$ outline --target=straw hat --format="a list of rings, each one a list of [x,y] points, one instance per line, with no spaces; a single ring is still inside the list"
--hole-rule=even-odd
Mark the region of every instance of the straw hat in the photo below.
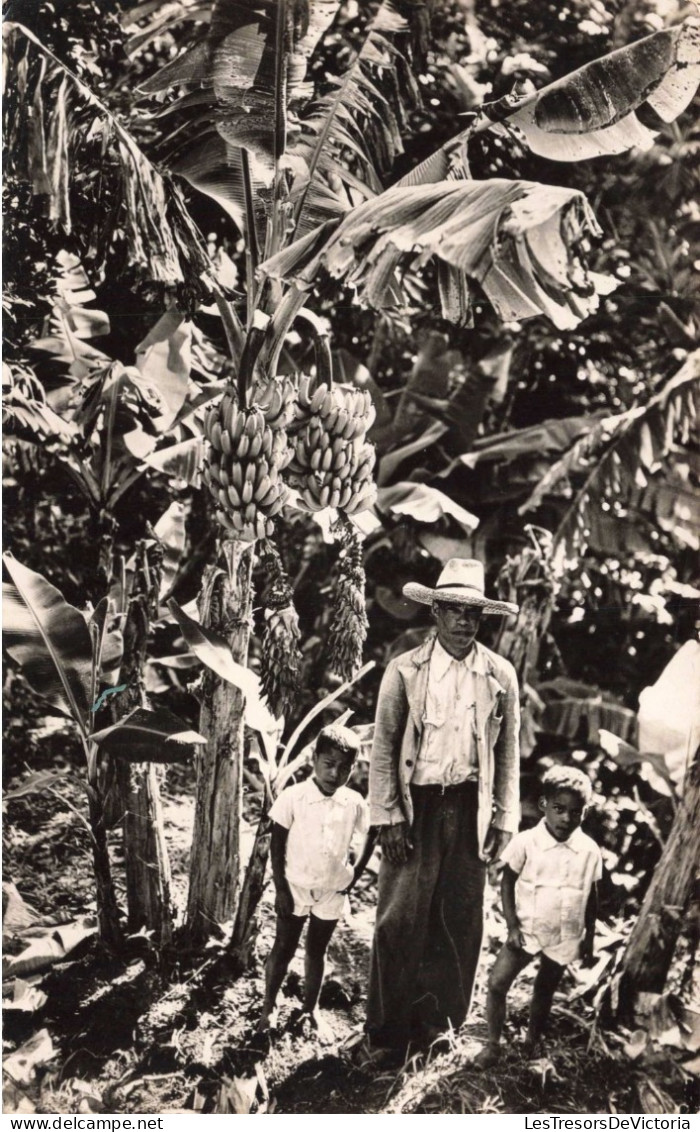
[[[403,595],[417,602],[432,605],[433,602],[442,600],[465,605],[481,609],[484,614],[517,614],[520,608],[514,603],[486,598],[483,564],[477,560],[454,558],[448,561],[442,571],[434,588],[417,583],[408,583],[403,588]]]

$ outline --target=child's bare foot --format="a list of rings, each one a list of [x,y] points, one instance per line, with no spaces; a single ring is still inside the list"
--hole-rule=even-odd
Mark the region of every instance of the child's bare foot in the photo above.
[[[488,1042],[476,1056],[472,1063],[477,1069],[483,1069],[492,1068],[500,1061],[501,1051],[499,1044]]]
[[[290,1020],[294,1029],[303,1033],[316,1034],[322,1044],[331,1044],[334,1039],[333,1032],[318,1009],[307,1010],[303,1008]]]
[[[267,1009],[264,1007],[257,1024],[256,1029],[256,1033],[265,1033],[271,1030],[276,1029],[278,1020],[278,1010],[274,1007]]]

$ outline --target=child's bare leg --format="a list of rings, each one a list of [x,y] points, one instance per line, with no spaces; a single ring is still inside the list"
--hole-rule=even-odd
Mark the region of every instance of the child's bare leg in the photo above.
[[[309,919],[309,926],[306,939],[305,968],[305,984],[302,1010],[305,1014],[314,1015],[321,989],[325,968],[325,956],[328,945],[338,921],[321,919],[311,913]]]
[[[291,961],[296,951],[304,924],[305,916],[277,916],[275,940],[266,964],[266,988],[258,1029],[265,1030],[269,1024],[279,991]]]
[[[551,1010],[553,998],[564,971],[565,967],[553,961],[543,954],[540,961],[540,966],[535,980],[526,1041],[528,1047],[533,1048],[544,1032]]]
[[[506,1000],[507,994],[515,978],[534,957],[528,953],[505,945],[498,954],[489,978],[486,1010],[488,1030],[488,1042],[475,1059],[475,1064],[482,1069],[496,1063],[499,1056],[499,1045],[506,1014]]]

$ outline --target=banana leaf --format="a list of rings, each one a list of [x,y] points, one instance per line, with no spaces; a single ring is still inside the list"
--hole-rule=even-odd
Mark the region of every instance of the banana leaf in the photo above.
[[[179,116],[180,122],[165,141],[168,167],[186,178],[192,185],[216,199],[241,223],[247,209],[241,151],[245,150],[250,160],[253,187],[257,190],[271,183],[277,163],[285,151],[289,110],[312,93],[305,81],[308,59],[340,8],[339,0],[315,0],[312,4],[274,0],[218,0],[213,4],[208,38],[191,48],[140,85],[145,94],[158,94],[176,85],[186,92],[166,110]]]
[[[556,543],[582,549],[589,544],[607,546],[604,527],[599,518],[603,501],[615,509],[637,506],[654,517],[658,494],[646,487],[663,482],[669,456],[681,443],[691,447],[691,436],[697,420],[700,373],[700,349],[688,356],[676,374],[645,403],[611,416],[592,415],[587,425],[545,473],[520,508],[521,514],[539,507],[548,496],[570,492],[570,480],[584,479],[583,487],[576,492],[555,534]],[[684,526],[689,545],[697,547],[697,530],[693,528],[694,496],[689,484],[676,483],[677,499],[672,502],[664,523],[662,514],[657,516],[660,525],[682,541]]]
[[[474,442],[472,450],[456,458],[447,470],[446,474],[459,464],[473,470],[478,464],[491,463],[510,463],[522,457],[528,457],[537,454],[548,456],[558,455],[594,426],[600,414],[547,420],[540,424],[480,439]]]
[[[206,739],[191,729],[178,717],[164,708],[153,710],[138,708],[117,723],[92,735],[92,741],[98,745],[104,753],[131,762],[181,763],[191,757],[193,746],[206,743]]]
[[[127,130],[87,84],[23,24],[7,21],[4,27],[8,54],[6,93],[12,105],[8,112],[12,135],[6,139],[15,176],[30,183],[34,194],[48,197],[49,218],[70,230],[77,218],[72,213],[69,186],[74,176],[77,146],[83,134],[75,126],[75,114],[86,107],[93,116],[92,135],[101,134],[104,160],[113,165],[114,207],[121,212],[130,265],[152,280],[169,285],[200,277],[209,267],[201,236],[192,221],[177,187],[164,179]],[[32,138],[30,148],[21,141],[27,133]],[[98,273],[104,262],[94,264]]]
[[[164,600],[171,590],[177,576],[186,543],[186,531],[185,526],[186,510],[183,504],[176,500],[172,502],[156,524],[153,530],[163,549],[163,559],[159,600]]]
[[[655,135],[649,121],[671,122],[689,105],[700,78],[700,27],[692,17],[676,27],[662,30],[590,63],[517,102],[510,95],[483,108],[483,117],[465,128],[407,174],[396,184],[406,187],[438,182],[454,174],[465,176],[463,151],[471,136],[484,130],[507,133],[512,127],[534,152],[551,160],[566,162],[624,152],[632,148],[651,148]]]
[[[170,88],[179,87],[179,97],[155,111],[152,117],[165,125],[161,150],[166,166],[222,206],[241,229],[255,229],[255,243],[265,242],[265,199],[277,167],[287,177],[297,236],[303,235],[330,218],[340,217],[354,205],[381,192],[384,179],[403,150],[409,112],[420,102],[420,91],[408,59],[413,31],[421,19],[421,6],[406,6],[407,16],[390,0],[380,0],[348,46],[341,75],[308,73],[309,60],[318,50],[345,6],[338,0],[216,0],[209,13],[181,1],[156,15],[131,41],[135,52],[147,43],[157,27],[210,16],[209,35],[141,83],[143,93],[158,96]]]
[[[204,445],[202,438],[198,436],[158,450],[143,457],[144,463],[155,470],[163,473],[178,481],[183,481],[194,487],[199,487],[201,480],[201,472],[203,449]]]
[[[675,786],[663,755],[649,752],[642,752],[616,734],[600,727],[598,741],[600,746],[609,758],[623,768],[638,768],[640,774],[657,793],[669,797],[674,797]]]
[[[402,138],[409,126],[407,112],[420,103],[419,89],[404,51],[410,28],[409,21],[390,0],[382,0],[365,26],[355,56],[342,75],[326,80],[334,85],[329,93],[313,99],[299,114],[300,137],[289,148],[290,159],[301,159],[300,170],[291,193],[297,219],[296,233],[299,237],[334,216],[340,216],[362,200],[371,198],[383,190],[383,180],[404,150]]]
[[[440,491],[428,485],[405,481],[379,489],[376,507],[381,512],[390,512],[397,515],[404,515],[420,523],[434,524],[444,517],[451,517],[468,534],[475,530],[479,523],[479,519]]]
[[[144,383],[154,390],[162,406],[162,418],[153,422],[158,432],[166,432],[171,428],[187,397],[191,366],[192,324],[185,321],[183,316],[175,310],[168,310],[158,321],[145,338],[136,348],[136,366]]]
[[[610,277],[590,271],[580,257],[581,242],[602,233],[583,194],[576,190],[522,181],[493,179],[484,181],[442,181],[438,183],[389,189],[373,200],[352,209],[325,241],[303,238],[261,264],[261,272],[273,278],[292,279],[302,288],[312,287],[324,272],[354,288],[361,302],[377,310],[410,305],[402,289],[401,274],[409,263],[421,266],[433,259],[447,266],[461,278],[476,279],[503,321],[519,320],[544,314],[560,329],[570,329],[598,308],[599,295],[612,291],[617,283]],[[465,322],[470,315],[465,304],[452,305],[451,293],[440,288],[443,316]]]
[[[172,598],[168,605],[180,628],[187,645],[202,663],[222,679],[237,687],[243,693],[245,704],[245,721],[248,726],[259,732],[264,739],[279,732],[279,723],[263,701],[258,677],[251,671],[234,660],[230,647],[222,637],[190,618]]]
[[[110,334],[109,316],[102,311],[86,308],[84,304],[96,301],[96,294],[90,285],[90,281],[78,257],[62,251],[56,258],[59,270],[55,285],[56,292],[51,313],[44,323],[41,337],[32,340],[29,344],[30,350],[49,362],[52,370],[74,379],[84,379],[96,370],[108,366],[110,358],[92,344],[90,340]]]
[[[93,653],[90,632],[82,614],[65,600],[57,589],[41,575],[22,565],[8,553],[2,559],[13,584],[3,584],[3,632],[7,653],[18,663],[32,690],[48,700],[55,709],[73,719],[85,736],[87,731]]]
[[[523,105],[507,113],[505,123],[494,126],[495,132],[504,133],[511,127],[520,132],[533,152],[550,160],[575,161],[624,152],[632,148],[650,149],[656,134],[650,123],[673,122],[689,105],[700,81],[700,26],[696,20],[689,19],[678,26],[658,31],[636,42],[618,49],[549,84]],[[503,103],[483,107],[487,117],[501,116]]]

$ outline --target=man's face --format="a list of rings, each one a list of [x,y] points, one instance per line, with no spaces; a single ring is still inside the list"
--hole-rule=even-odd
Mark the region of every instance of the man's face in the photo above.
[[[456,602],[436,601],[432,608],[433,616],[437,626],[438,639],[447,652],[460,659],[467,655],[473,645],[482,616],[482,609]]]

